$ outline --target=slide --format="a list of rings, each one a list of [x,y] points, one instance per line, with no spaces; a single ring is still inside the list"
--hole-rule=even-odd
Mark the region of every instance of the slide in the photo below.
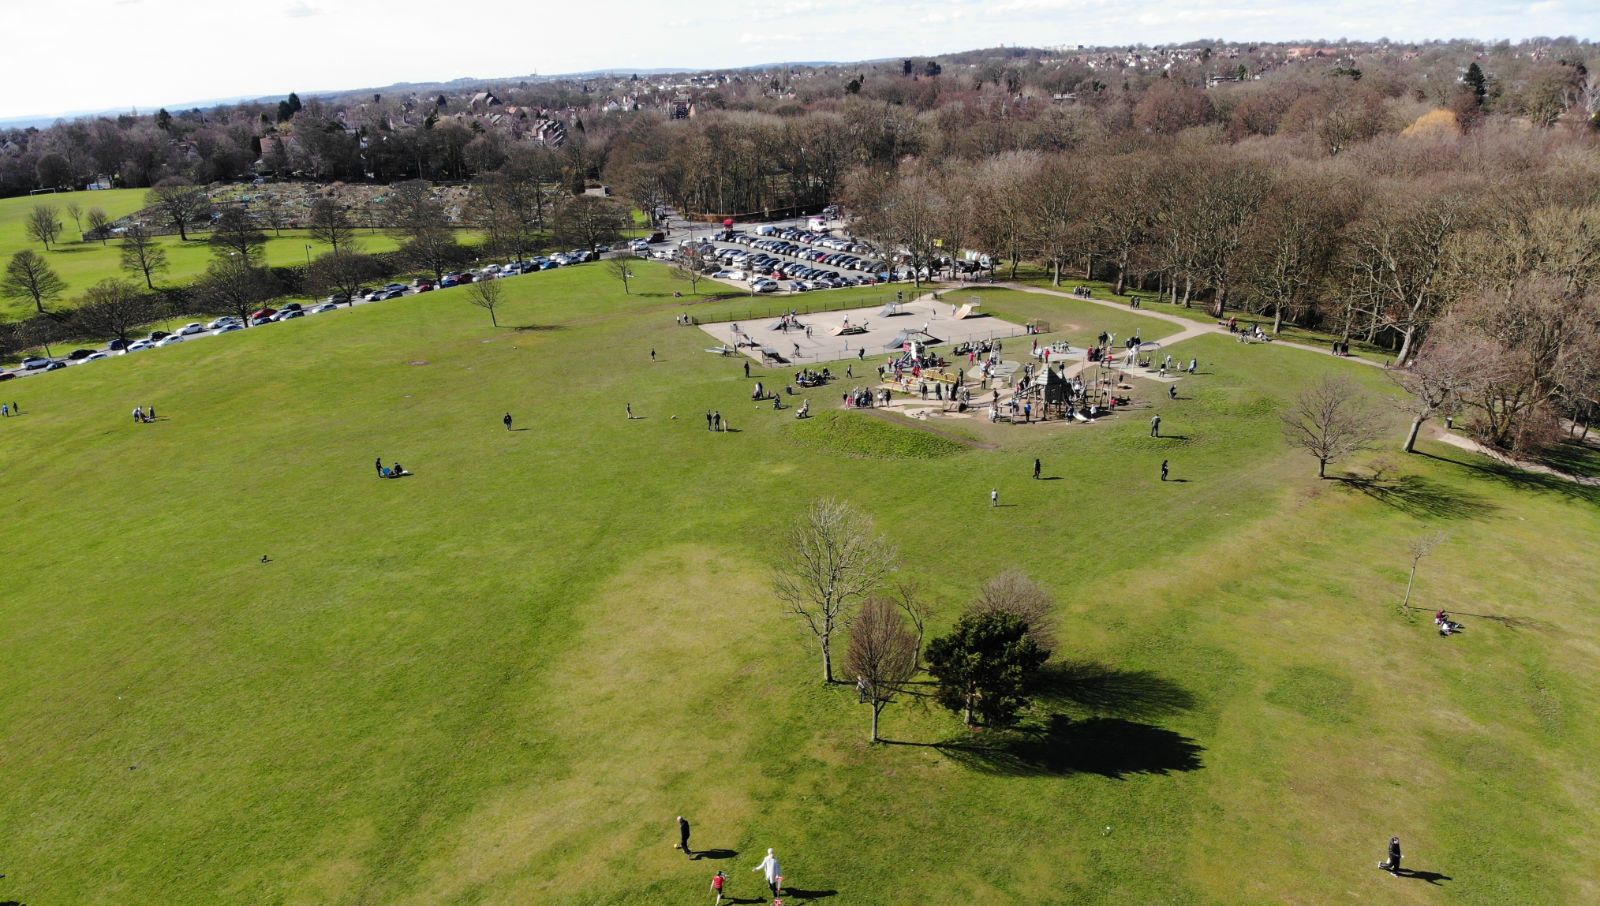
[[[962,320],[974,316],[974,304],[964,304],[958,311],[954,317],[957,320]]]
[[[900,303],[891,302],[886,304],[879,314],[881,318],[901,315],[909,313],[904,311]]]

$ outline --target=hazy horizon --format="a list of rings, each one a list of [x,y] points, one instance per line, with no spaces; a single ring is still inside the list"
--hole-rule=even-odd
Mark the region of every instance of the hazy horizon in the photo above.
[[[851,61],[902,56],[928,56],[999,45],[1043,46],[1165,44],[1211,37],[1234,41],[1520,39],[1539,36],[1593,37],[1600,29],[1600,5],[1557,0],[1526,3],[1492,2],[1471,8],[1438,0],[1409,3],[1352,2],[1333,5],[1241,0],[1219,7],[1194,0],[1113,4],[1107,0],[946,0],[936,3],[896,0],[865,6],[846,0],[800,0],[731,17],[716,9],[661,7],[638,0],[621,0],[596,19],[580,8],[534,11],[508,0],[462,0],[447,16],[420,0],[266,0],[250,14],[203,0],[87,0],[71,6],[39,5],[9,11],[14,36],[61,35],[61,41],[19,41],[0,63],[0,83],[10,88],[0,100],[0,119],[41,118],[135,108],[144,110],[224,99],[352,90],[404,82],[441,82],[604,70],[715,69],[809,60]],[[552,31],[572,37],[549,41]]]

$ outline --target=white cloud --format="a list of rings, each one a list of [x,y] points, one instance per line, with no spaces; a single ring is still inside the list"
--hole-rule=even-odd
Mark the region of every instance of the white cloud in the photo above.
[[[292,18],[304,18],[316,16],[322,13],[320,9],[303,0],[297,0],[297,2],[292,3],[287,6],[284,11],[285,15]]]

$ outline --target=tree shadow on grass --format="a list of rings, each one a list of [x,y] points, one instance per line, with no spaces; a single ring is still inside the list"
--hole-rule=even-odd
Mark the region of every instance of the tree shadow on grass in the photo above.
[[[1569,439],[1561,441],[1540,455],[1536,461],[1546,466],[1576,476],[1587,478],[1600,478],[1600,449],[1591,444]]]
[[[1418,455],[1464,468],[1509,487],[1521,490],[1556,493],[1569,499],[1592,503],[1600,503],[1600,486],[1580,484],[1559,476],[1528,470],[1487,458],[1480,462],[1469,462],[1425,452],[1419,449]]]
[[[1467,491],[1447,488],[1418,475],[1405,475],[1392,478],[1377,476],[1366,477],[1350,476],[1338,479],[1341,483],[1385,505],[1418,518],[1469,518],[1487,515],[1497,509],[1493,504]]]
[[[1003,776],[1066,776],[1074,774],[1093,774],[1120,780],[1132,774],[1165,774],[1198,770],[1202,765],[1200,753],[1204,750],[1197,742],[1171,730],[1114,717],[1099,717],[1076,721],[1062,714],[1051,714],[1042,725],[997,732],[980,741],[965,738],[933,744],[946,757],[973,770]]]
[[[550,324],[524,324],[510,327],[515,331],[522,332],[539,332],[560,331],[568,329],[566,325]]]
[[[1178,685],[1150,671],[1138,670],[1123,670],[1088,661],[1068,661],[1047,666],[1041,673],[1038,699],[1049,705],[1072,706],[1100,716],[1146,719],[1188,710],[1195,705],[1194,696]]]

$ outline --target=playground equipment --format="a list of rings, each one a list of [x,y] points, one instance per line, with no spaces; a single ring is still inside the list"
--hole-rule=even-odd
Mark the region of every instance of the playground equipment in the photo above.
[[[879,317],[889,317],[910,314],[900,302],[888,302],[879,313]]]
[[[845,336],[862,334],[867,332],[867,327],[865,323],[857,325],[852,324],[847,320],[841,325],[833,329],[831,333],[835,336]]]

